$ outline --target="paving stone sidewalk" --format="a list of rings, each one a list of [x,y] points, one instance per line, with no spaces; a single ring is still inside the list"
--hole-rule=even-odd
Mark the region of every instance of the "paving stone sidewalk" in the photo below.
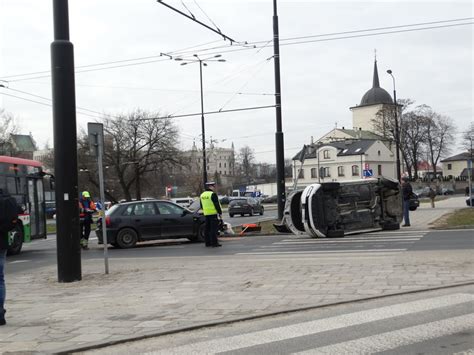
[[[83,282],[61,284],[57,282],[56,267],[36,269],[33,273],[15,274],[15,278],[8,278],[7,316],[8,325],[0,328],[0,353],[17,352],[53,353],[62,350],[69,350],[86,345],[97,344],[217,321],[223,321],[296,308],[326,304],[341,301],[472,281],[474,277],[471,251],[405,252],[390,256],[349,256],[342,258],[335,256],[257,256],[221,256],[170,258],[166,257],[137,259],[113,258],[110,263],[111,275],[103,275],[103,260],[97,259],[83,264]],[[414,228],[424,228],[424,225],[416,225],[415,213],[424,212],[423,222],[428,224],[427,215],[435,213],[421,208],[412,215]],[[452,209],[447,201],[440,208]]]

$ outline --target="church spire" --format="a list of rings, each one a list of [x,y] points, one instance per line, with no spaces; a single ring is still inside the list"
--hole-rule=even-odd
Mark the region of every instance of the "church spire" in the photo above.
[[[374,66],[373,83],[373,88],[378,88],[380,87],[378,73],[377,65],[377,61],[375,57]]]

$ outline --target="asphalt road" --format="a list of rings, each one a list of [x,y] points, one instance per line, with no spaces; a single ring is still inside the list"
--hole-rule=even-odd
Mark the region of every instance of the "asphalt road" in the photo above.
[[[440,231],[417,231],[402,230],[391,232],[378,232],[347,236],[343,238],[328,238],[314,239],[307,237],[297,237],[293,235],[254,236],[250,237],[232,237],[222,239],[223,248],[205,248],[201,243],[191,243],[186,239],[148,242],[139,244],[136,248],[128,249],[109,248],[109,258],[131,258],[170,257],[185,258],[191,256],[201,256],[226,255],[238,257],[243,256],[272,256],[343,253],[352,253],[382,255],[389,255],[406,251],[460,250],[474,249],[473,230]],[[32,268],[37,268],[56,264],[56,235],[51,235],[45,240],[37,240],[24,245],[21,255],[7,257],[6,267],[7,274],[13,274],[17,272],[24,272]],[[103,248],[91,234],[90,249],[82,252],[82,262],[87,264],[87,260],[104,258]]]
[[[460,287],[344,304],[226,325],[158,337],[109,347],[88,352],[99,354],[147,353],[152,354],[319,354],[367,354],[371,353],[386,354],[445,354],[472,353],[474,346],[474,285]]]

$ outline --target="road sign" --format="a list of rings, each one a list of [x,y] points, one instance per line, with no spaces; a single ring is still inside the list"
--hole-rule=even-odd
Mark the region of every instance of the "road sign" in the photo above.
[[[373,170],[371,169],[366,169],[368,170],[363,170],[363,176],[366,177],[372,177],[373,175]]]

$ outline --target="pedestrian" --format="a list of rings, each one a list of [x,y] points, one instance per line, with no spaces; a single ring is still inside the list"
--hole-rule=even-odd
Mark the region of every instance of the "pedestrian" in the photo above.
[[[15,228],[17,222],[19,209],[15,199],[7,193],[3,193],[2,189],[0,189],[0,326],[6,325],[5,315],[6,311],[4,307],[5,303],[6,291],[4,272],[7,251],[9,244],[9,236],[8,232]]]
[[[431,203],[431,207],[434,208],[435,208],[435,202],[436,194],[435,190],[431,187],[429,187],[429,195],[428,193]]]
[[[205,243],[206,247],[221,247],[221,244],[219,244],[217,236],[218,232],[219,219],[222,219],[222,209],[218,197],[216,193],[216,186],[215,182],[206,182],[205,185],[206,190],[200,195],[200,202],[205,218]]]
[[[413,194],[413,190],[411,185],[409,182],[409,178],[405,175],[402,179],[403,183],[402,184],[403,208],[403,214],[404,222],[403,227],[409,227],[410,225],[409,212],[409,207],[411,195]]]
[[[93,221],[92,217],[93,213],[97,211],[96,205],[91,198],[89,191],[83,191],[79,203],[80,213],[80,217],[81,237],[80,244],[83,249],[88,249],[88,242],[91,229],[91,225]]]

